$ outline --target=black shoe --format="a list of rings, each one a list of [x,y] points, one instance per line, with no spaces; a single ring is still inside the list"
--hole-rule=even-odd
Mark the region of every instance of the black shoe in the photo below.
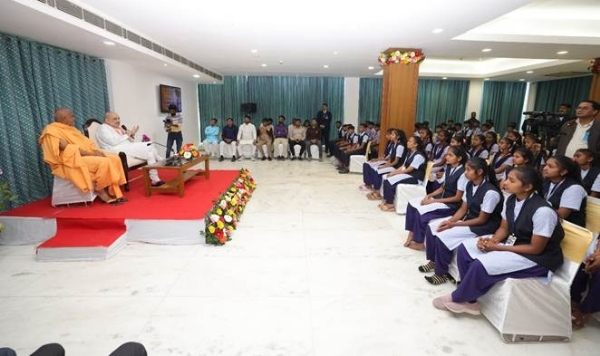
[[[265,161],[267,159],[264,155],[261,160],[261,161]]]
[[[294,157],[293,155],[291,158],[292,161],[296,159],[295,155]]]
[[[338,173],[343,174],[347,174],[349,173],[349,169],[345,168],[340,170],[339,169]]]
[[[224,157],[221,155],[219,159],[219,163],[220,162],[224,161]]]
[[[232,157],[231,161],[234,162],[236,161],[236,156],[232,156]]]
[[[270,161],[272,161],[272,157],[269,156],[268,159]]]
[[[327,156],[328,158],[333,156],[333,155],[329,153],[328,155],[327,153]]]
[[[158,181],[154,183],[152,183],[152,186],[155,187],[159,187],[165,184],[165,182],[161,180],[159,181]]]
[[[301,162],[303,159],[302,157],[298,157],[298,158]]]

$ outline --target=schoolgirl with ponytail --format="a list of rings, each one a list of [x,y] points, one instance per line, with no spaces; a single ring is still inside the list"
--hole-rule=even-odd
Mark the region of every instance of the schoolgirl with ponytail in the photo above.
[[[585,215],[586,199],[587,193],[580,183],[579,167],[572,159],[564,156],[555,156],[548,159],[547,163],[543,170],[543,175],[544,179],[543,186],[543,195],[556,211],[559,217],[580,226],[585,227]]]

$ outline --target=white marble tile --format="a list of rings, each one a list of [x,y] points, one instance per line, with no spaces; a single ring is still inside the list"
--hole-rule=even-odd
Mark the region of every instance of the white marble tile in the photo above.
[[[381,229],[387,229],[391,227],[388,221],[384,218],[380,212],[374,211],[370,213],[347,213],[332,211],[328,213],[303,213],[303,228],[306,230],[311,230],[346,231],[350,230],[359,231],[373,231],[374,228]]]
[[[282,257],[301,257],[306,256],[306,244],[304,232],[298,231],[267,230],[250,228],[241,228],[233,232],[232,239],[224,246],[219,246],[199,245],[198,255],[202,256],[225,257],[273,257],[277,258]]]
[[[167,298],[154,315],[151,322],[144,328],[141,340],[147,347],[150,355],[242,355],[247,356],[314,355],[312,339],[310,304],[306,297],[283,298],[237,298],[224,296],[216,298]]]

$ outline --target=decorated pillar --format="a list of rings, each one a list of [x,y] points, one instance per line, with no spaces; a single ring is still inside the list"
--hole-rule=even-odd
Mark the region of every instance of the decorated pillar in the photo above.
[[[388,128],[396,128],[401,129],[410,137],[414,130],[417,105],[418,82],[419,64],[425,57],[420,49],[411,49],[390,48],[379,54],[379,62],[383,69],[383,80],[380,123],[381,127],[382,137]],[[383,152],[385,149],[386,140],[380,140],[379,152]]]
[[[592,84],[591,85],[589,97],[590,99],[600,103],[600,57],[593,60],[592,59],[589,69],[593,74]]]

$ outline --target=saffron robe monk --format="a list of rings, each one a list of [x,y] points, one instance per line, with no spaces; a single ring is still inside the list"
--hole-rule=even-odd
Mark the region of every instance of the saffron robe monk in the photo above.
[[[111,204],[118,204],[126,201],[119,186],[126,183],[126,180],[121,162],[117,155],[106,155],[97,148],[93,142],[74,127],[75,118],[71,110],[64,108],[57,108],[54,113],[55,122],[48,125],[44,128],[39,141],[43,151],[44,160],[50,167],[54,175],[70,181],[83,192],[94,191],[103,202]]]

